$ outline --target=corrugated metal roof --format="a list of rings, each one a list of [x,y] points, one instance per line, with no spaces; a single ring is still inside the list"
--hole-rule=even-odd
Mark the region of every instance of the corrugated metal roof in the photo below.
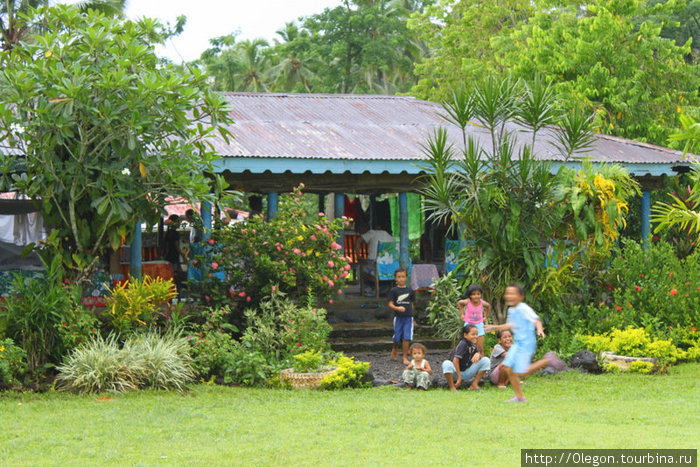
[[[423,159],[422,146],[437,127],[445,126],[455,147],[462,148],[461,131],[438,116],[444,111],[439,104],[402,96],[318,94],[223,93],[231,108],[234,122],[229,129],[235,137],[227,143],[219,137],[212,141],[217,152],[224,157],[282,158],[347,160],[402,160],[413,162]],[[605,135],[598,135],[589,155],[594,161],[688,165],[688,158],[684,159],[681,152],[658,146]],[[551,143],[554,139],[552,130],[543,130],[537,137],[536,153],[542,159],[561,160]],[[490,148],[490,137],[485,129],[470,125],[466,130],[486,148]],[[532,135],[529,131],[516,125],[509,125],[507,130],[522,136],[521,141],[529,144]]]

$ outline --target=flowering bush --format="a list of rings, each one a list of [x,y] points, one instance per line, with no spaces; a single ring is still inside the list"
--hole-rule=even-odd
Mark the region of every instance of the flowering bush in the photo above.
[[[672,337],[677,345],[682,342],[674,337],[667,332],[677,328],[691,329],[700,325],[700,253],[696,252],[681,260],[677,258],[671,246],[664,242],[656,242],[643,249],[638,242],[626,240],[616,257],[611,261],[594,302],[587,310],[587,331],[600,332],[616,327],[621,329],[629,326],[644,327],[655,337]]]
[[[329,375],[325,376],[321,382],[321,388],[326,389],[342,389],[348,387],[354,387],[358,388],[365,387],[370,387],[373,383],[363,381],[369,370],[370,366],[370,362],[356,362],[353,357],[347,357],[341,354],[338,358],[331,362],[331,365],[337,366],[337,370]]]
[[[251,217],[245,222],[213,231],[204,254],[197,256],[194,261],[197,268],[202,271],[203,281],[192,287],[193,292],[209,303],[220,301],[230,302],[231,296],[243,305],[254,306],[275,287],[295,300],[312,296],[328,302],[342,293],[342,287],[350,269],[349,260],[342,252],[342,247],[337,241],[338,233],[348,221],[342,219],[330,220],[320,213],[311,221],[306,221],[306,216],[301,200],[303,184],[290,193],[281,197],[276,217],[267,221],[260,215]]]
[[[221,308],[207,308],[202,312],[205,317],[205,322],[199,326],[195,331],[187,335],[187,339],[190,344],[190,354],[193,360],[192,365],[196,375],[201,380],[208,380],[212,378],[223,378],[231,356],[238,344],[231,333],[239,330],[227,322],[227,317],[231,311],[226,307]]]

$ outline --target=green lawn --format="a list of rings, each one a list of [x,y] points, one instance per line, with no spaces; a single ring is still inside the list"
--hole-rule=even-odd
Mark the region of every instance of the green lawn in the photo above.
[[[528,404],[504,404],[513,392],[490,388],[480,393],[433,390],[427,392],[407,391],[391,387],[329,392],[233,388],[199,385],[187,394],[144,392],[112,396],[114,401],[97,401],[97,397],[54,393],[39,395],[6,393],[0,396],[0,465],[237,465],[355,465],[359,464],[414,465],[520,465],[520,448],[698,448],[700,443],[700,364],[686,364],[673,367],[670,375],[652,376],[629,374],[586,375],[572,372],[551,377],[532,377],[525,388]]]

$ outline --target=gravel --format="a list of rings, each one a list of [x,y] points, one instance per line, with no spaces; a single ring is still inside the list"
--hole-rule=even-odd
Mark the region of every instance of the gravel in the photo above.
[[[399,356],[397,360],[392,360],[389,352],[349,353],[346,355],[354,357],[357,361],[366,361],[371,363],[370,370],[374,377],[375,385],[392,384],[392,380],[400,383],[398,385],[403,386],[400,382],[401,376],[406,366],[401,362],[402,358],[399,350]],[[426,358],[430,364],[432,371],[432,387],[446,387],[447,384],[441,370],[442,362],[448,358],[450,350],[438,350],[434,351],[428,351]]]

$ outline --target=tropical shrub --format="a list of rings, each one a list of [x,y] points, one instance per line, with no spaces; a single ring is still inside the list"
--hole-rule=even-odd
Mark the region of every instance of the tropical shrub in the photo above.
[[[26,354],[22,348],[14,344],[12,339],[8,338],[0,341],[0,389],[3,389],[21,385],[21,380],[23,375],[26,370]]]
[[[314,372],[319,370],[323,365],[325,360],[324,355],[317,351],[312,351],[310,350],[293,356],[294,361],[292,367],[295,372],[302,373]]]
[[[29,372],[33,373],[61,360],[64,354],[74,346],[84,342],[90,335],[95,333],[96,319],[93,314],[80,304],[81,288],[68,283],[62,279],[63,271],[60,258],[55,258],[50,264],[46,264],[46,276],[41,278],[27,278],[17,274],[12,286],[15,294],[7,297],[0,309],[0,320],[6,324],[5,334],[25,350]]]
[[[267,221],[260,215],[249,218],[246,223],[238,223],[233,226],[214,230],[206,245],[205,252],[194,259],[195,265],[202,273],[203,279],[193,287],[193,292],[209,304],[230,303],[232,297],[245,306],[255,306],[276,287],[293,299],[304,300],[311,295],[322,301],[332,301],[333,297],[342,293],[342,287],[350,269],[348,258],[343,255],[341,245],[337,243],[339,232],[348,221],[341,219],[330,220],[320,213],[311,221],[307,220],[301,200],[303,184],[292,192],[281,196],[276,217]]]
[[[646,357],[659,359],[660,371],[665,371],[668,366],[673,364],[677,361],[687,357],[686,352],[673,345],[670,340],[653,339],[645,329],[629,327],[625,330],[615,329],[603,334],[581,335],[576,337],[590,350],[597,353],[608,351],[618,355],[633,357]]]
[[[190,354],[192,358],[192,365],[196,375],[203,380],[208,380],[213,377],[223,379],[225,371],[229,364],[231,354],[237,350],[238,343],[231,333],[239,332],[237,328],[226,321],[227,316],[231,313],[227,307],[222,308],[208,308],[203,311],[206,321],[186,337],[190,344]]]
[[[369,370],[370,366],[369,362],[356,362],[353,357],[347,357],[341,354],[336,359],[331,361],[330,364],[337,367],[336,371],[324,377],[321,382],[321,389],[334,389],[371,387],[372,383],[363,381]]]
[[[431,299],[426,308],[428,320],[435,330],[437,336],[445,339],[449,339],[456,343],[461,337],[464,323],[460,318],[457,303],[463,296],[458,283],[454,275],[451,273],[440,277],[434,286],[435,290]]]
[[[160,335],[152,331],[144,334],[133,336],[125,341],[122,348],[114,334],[105,339],[99,336],[73,350],[58,368],[59,372],[57,379],[61,388],[80,393],[107,392],[122,392],[144,388],[166,389],[184,391],[187,383],[193,380],[194,376],[188,351],[189,347],[186,339],[173,335]]]
[[[257,350],[252,348],[244,343],[242,344],[238,343],[230,354],[224,375],[224,382],[228,384],[240,384],[248,386],[260,386],[272,377],[282,369],[288,365],[288,361],[282,362],[277,362],[273,361],[266,355]]]
[[[140,328],[144,328],[155,324],[159,316],[160,307],[170,302],[175,296],[175,289],[172,279],[165,280],[157,277],[144,276],[141,280],[130,276],[128,280],[117,284],[110,290],[111,294],[107,298],[107,317],[114,329],[121,333],[125,333]]]

